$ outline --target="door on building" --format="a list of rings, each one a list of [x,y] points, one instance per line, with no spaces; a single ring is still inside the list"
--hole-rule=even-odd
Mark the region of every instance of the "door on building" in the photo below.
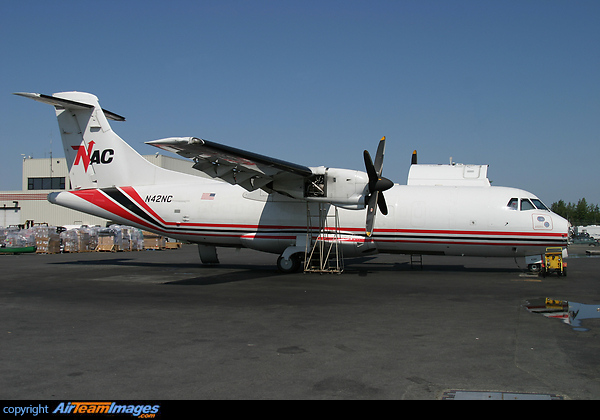
[[[15,226],[20,224],[20,208],[16,203],[14,207],[7,207],[5,203],[4,206],[0,207],[0,226],[6,227],[11,226]]]

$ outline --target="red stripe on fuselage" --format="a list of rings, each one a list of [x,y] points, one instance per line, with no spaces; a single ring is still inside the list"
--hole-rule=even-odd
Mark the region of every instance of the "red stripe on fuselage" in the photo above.
[[[549,237],[566,238],[567,233],[545,232],[515,232],[493,231],[474,231],[452,230],[430,230],[408,229],[376,229],[376,233],[415,234],[424,234],[447,235],[470,235],[499,236],[522,236],[545,237]]]
[[[117,216],[148,228],[151,229],[157,230],[157,227],[150,224],[127,211],[117,204],[99,189],[88,189],[86,190],[70,191],[70,193],[80,198]]]

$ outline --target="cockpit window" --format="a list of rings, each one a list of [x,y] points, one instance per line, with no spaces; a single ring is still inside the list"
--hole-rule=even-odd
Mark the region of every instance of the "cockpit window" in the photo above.
[[[535,206],[528,200],[530,199],[521,199],[521,206],[520,210],[523,211],[527,210],[531,210],[535,209]]]
[[[534,199],[532,198],[531,200],[536,207],[541,210],[550,210],[538,199]]]
[[[539,199],[533,198],[530,199],[524,198],[520,200],[521,203],[520,208],[521,211],[540,209],[541,210],[545,210],[550,211]],[[511,198],[507,205],[508,208],[514,210],[519,210],[519,199],[517,198]]]

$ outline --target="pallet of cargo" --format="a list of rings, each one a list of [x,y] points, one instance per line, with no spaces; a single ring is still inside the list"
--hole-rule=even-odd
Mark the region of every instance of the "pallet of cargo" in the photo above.
[[[38,254],[55,254],[60,253],[60,242],[58,241],[38,241],[40,240],[36,241],[36,251],[34,251]]]
[[[95,251],[98,252],[116,252],[118,251],[118,247],[116,245],[112,244],[100,244],[96,247]]]
[[[163,250],[166,248],[163,246],[157,245],[153,245],[145,243],[144,244],[144,249],[147,250]]]
[[[104,236],[99,236],[98,239],[98,244],[96,247],[95,251],[100,252],[116,252],[120,249],[119,248],[116,244],[115,246],[115,240],[114,236],[108,235]]]
[[[166,238],[160,235],[147,231],[143,231],[143,250],[161,250],[166,248]]]

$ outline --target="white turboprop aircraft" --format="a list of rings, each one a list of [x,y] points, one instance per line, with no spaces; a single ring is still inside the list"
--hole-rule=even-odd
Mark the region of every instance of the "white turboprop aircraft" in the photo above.
[[[566,248],[569,232],[569,222],[549,210],[536,196],[524,190],[491,186],[487,176],[487,165],[418,165],[414,154],[407,185],[394,184],[381,176],[386,138],[380,141],[374,164],[368,152],[364,152],[366,172],[326,167],[307,167],[192,137],[179,137],[150,141],[152,145],[194,160],[193,167],[206,175],[194,176],[164,169],[151,164],[127,144],[111,129],[108,120],[124,121],[123,117],[102,109],[95,95],[78,92],[62,92],[51,96],[34,93],[16,93],[55,107],[68,166],[72,190],[48,194],[50,202],[177,239],[197,243],[202,263],[218,263],[216,247],[244,247],[280,255],[276,264],[283,273],[297,271],[305,260],[311,259],[317,243],[330,245],[317,251],[321,258],[335,244],[335,258],[363,256],[374,253],[456,255],[495,257],[527,257],[531,267],[538,263],[548,246]]]

